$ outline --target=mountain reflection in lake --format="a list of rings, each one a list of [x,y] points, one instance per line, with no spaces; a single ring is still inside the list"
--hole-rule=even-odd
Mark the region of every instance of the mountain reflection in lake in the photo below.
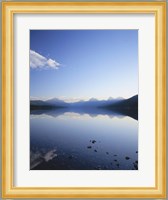
[[[72,111],[67,109],[57,109],[55,110],[45,110],[31,111],[30,120],[30,169],[33,170],[138,170],[138,122],[135,117],[123,116],[125,115],[102,109],[95,109],[91,111],[78,109]]]

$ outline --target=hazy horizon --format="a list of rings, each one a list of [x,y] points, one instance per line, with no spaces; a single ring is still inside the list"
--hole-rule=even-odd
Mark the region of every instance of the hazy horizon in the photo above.
[[[63,98],[57,97],[51,97],[47,98],[43,97],[34,97],[30,96],[30,100],[40,100],[45,101],[53,99],[57,99],[62,100],[62,101],[71,103],[81,101],[85,101],[94,100],[94,99],[99,101],[104,100],[120,99],[128,99],[136,95],[139,95],[137,94],[134,95],[127,98],[121,97],[112,97],[110,96],[106,99],[102,99],[91,97],[87,99],[80,99],[74,98],[68,99],[61,97]]]

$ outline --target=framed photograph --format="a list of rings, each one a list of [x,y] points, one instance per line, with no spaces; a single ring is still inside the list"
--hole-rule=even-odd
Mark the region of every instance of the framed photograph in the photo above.
[[[2,153],[2,198],[124,198],[166,198],[166,2],[45,2],[2,2]]]

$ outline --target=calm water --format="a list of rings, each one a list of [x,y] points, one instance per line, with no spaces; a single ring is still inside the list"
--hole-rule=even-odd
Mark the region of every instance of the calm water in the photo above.
[[[122,116],[115,113],[110,113],[106,111],[98,113],[97,111],[91,113],[59,109],[54,111],[35,111],[30,117],[30,169],[37,170],[97,170],[95,169],[104,170],[138,170],[138,121],[135,119],[128,116]]]

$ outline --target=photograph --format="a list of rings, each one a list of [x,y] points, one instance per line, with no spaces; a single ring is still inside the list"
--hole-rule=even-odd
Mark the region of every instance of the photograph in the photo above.
[[[41,199],[58,198],[141,198],[154,198],[165,199],[167,194],[166,171],[166,82],[166,22],[166,2],[131,2],[127,0],[123,2],[68,2],[64,1],[58,2],[2,2],[2,121],[2,182],[1,193],[2,199],[24,198],[37,198]]]
[[[30,53],[29,57],[30,73],[30,170],[138,170],[138,30],[30,30]]]

